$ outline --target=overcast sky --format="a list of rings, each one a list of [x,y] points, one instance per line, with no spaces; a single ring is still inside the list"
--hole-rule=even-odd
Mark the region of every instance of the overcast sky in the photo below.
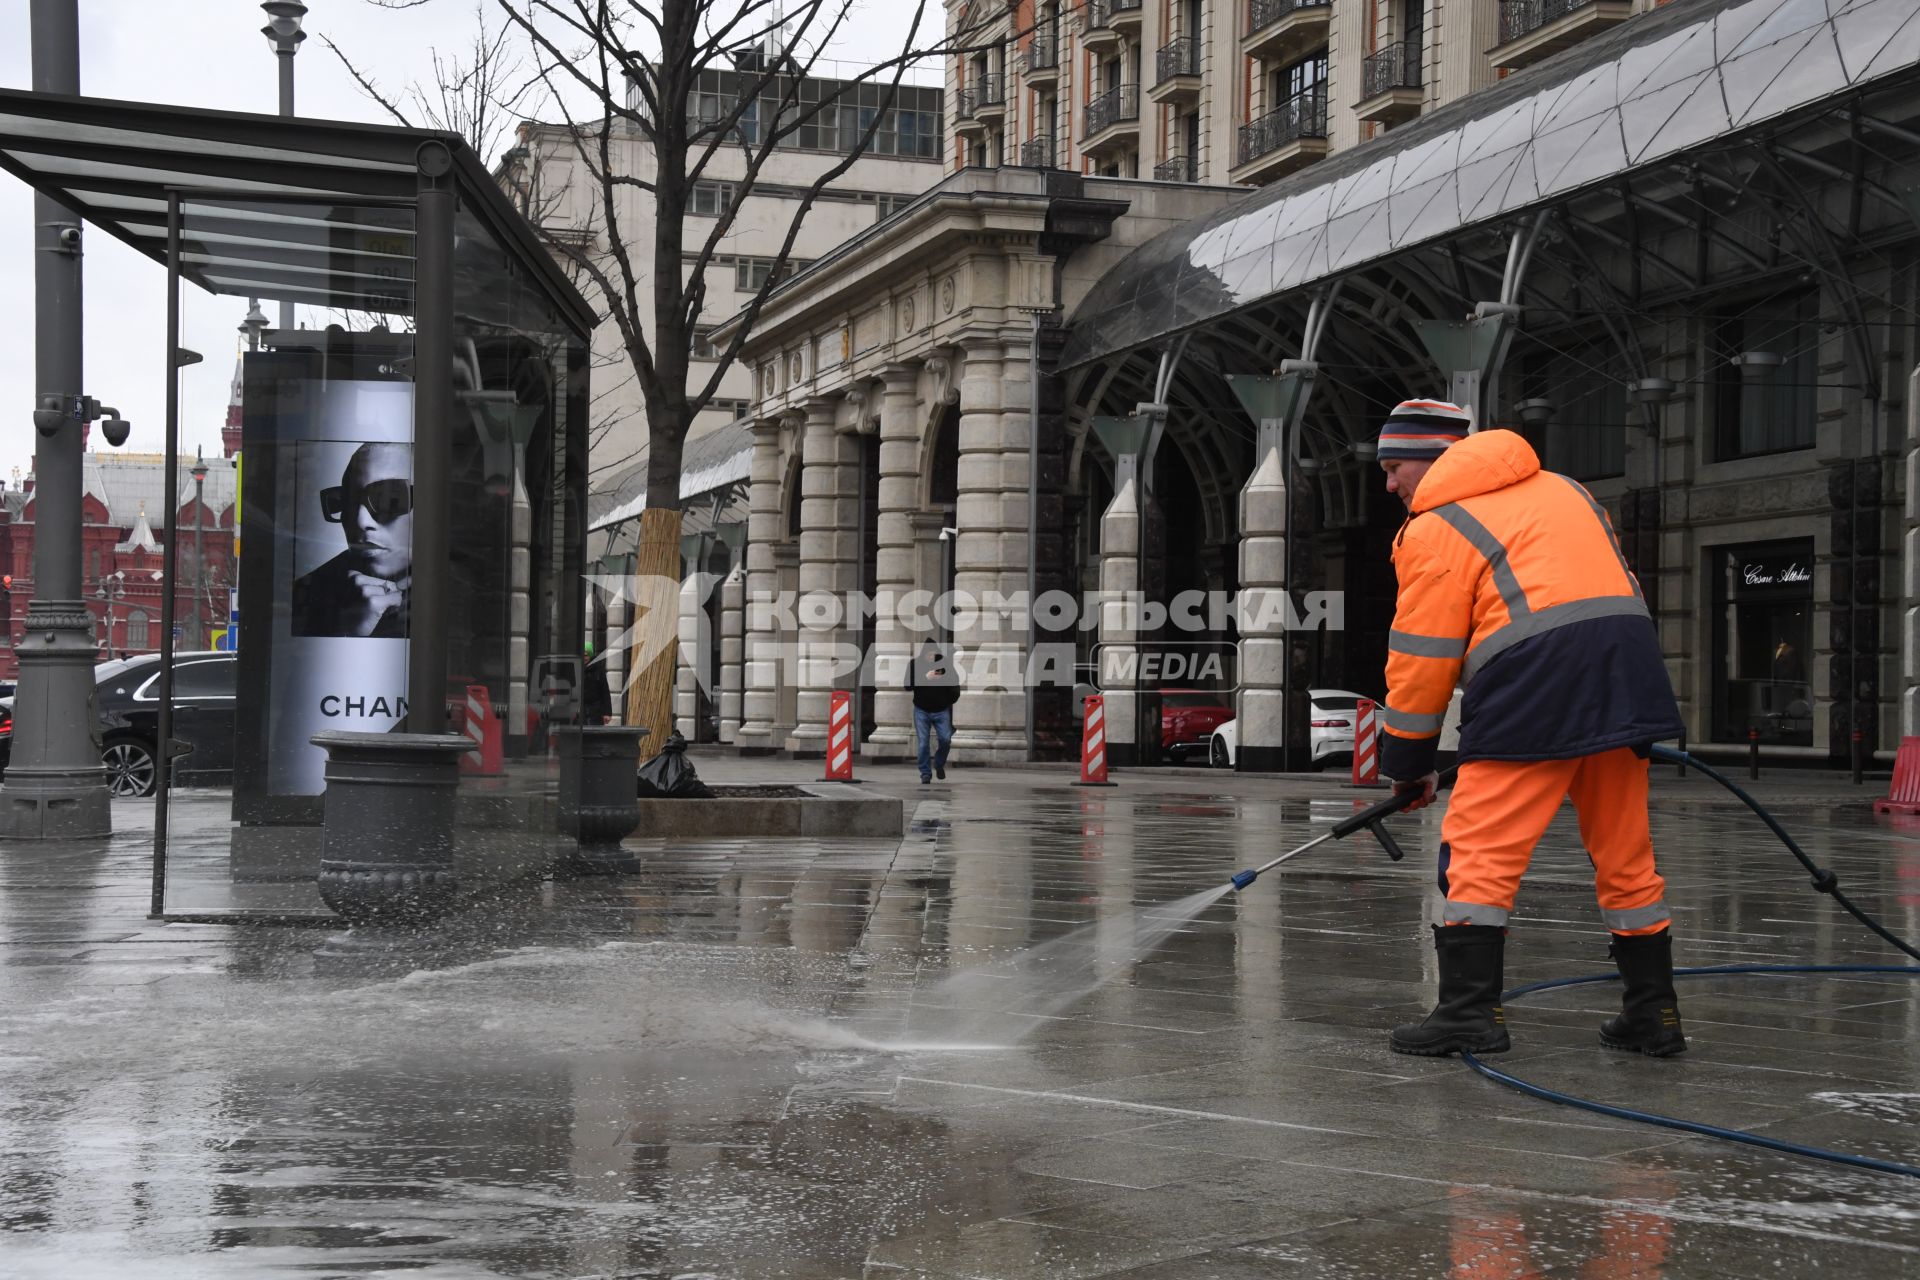
[[[275,58],[260,30],[265,20],[256,0],[81,0],[81,93],[92,96],[270,113],[278,106]],[[295,62],[299,114],[388,123],[392,120],[357,87],[319,37],[326,34],[388,91],[431,77],[432,50],[457,53],[475,30],[476,0],[435,0],[404,13],[383,10],[364,0],[308,0],[307,39]],[[128,450],[163,449],[165,270],[104,232],[89,231],[85,247],[86,392],[122,411],[134,424]],[[0,172],[0,316],[10,340],[0,343],[1,478],[31,470],[34,308],[31,189]],[[216,457],[247,299],[211,295],[187,284],[182,289],[183,344],[207,358],[181,375],[182,453],[190,458],[197,443]],[[912,9],[898,0],[865,0],[853,33],[830,52],[847,60],[878,59],[898,50]],[[0,86],[30,89],[29,0],[0,0]],[[929,21],[940,22],[940,6],[928,5]],[[493,15],[497,0],[482,0],[481,8]],[[104,449],[96,427],[92,445]]]

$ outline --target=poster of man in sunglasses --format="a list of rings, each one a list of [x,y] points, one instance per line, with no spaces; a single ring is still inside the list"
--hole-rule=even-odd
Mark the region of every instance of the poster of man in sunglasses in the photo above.
[[[339,442],[303,442],[299,464],[302,502],[312,507],[300,513],[300,556],[303,560],[327,549],[328,535],[307,536],[318,518],[346,546],[294,580],[291,596],[291,633],[299,637],[354,637],[405,638],[408,634],[412,557],[412,515],[411,446],[403,443],[363,443],[355,447]],[[340,453],[352,449],[342,470],[330,471]],[[331,473],[339,482],[310,488],[315,479],[325,480]]]

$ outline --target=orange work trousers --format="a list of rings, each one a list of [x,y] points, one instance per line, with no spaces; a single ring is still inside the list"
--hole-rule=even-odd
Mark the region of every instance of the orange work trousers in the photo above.
[[[1603,918],[1612,932],[1625,935],[1653,934],[1669,925],[1662,878],[1656,870],[1648,819],[1649,762],[1625,747],[1588,756],[1548,761],[1472,761],[1460,766],[1442,825],[1439,885],[1447,900],[1443,923],[1505,926],[1533,851],[1565,798],[1573,801],[1585,847],[1595,869],[1596,891]]]

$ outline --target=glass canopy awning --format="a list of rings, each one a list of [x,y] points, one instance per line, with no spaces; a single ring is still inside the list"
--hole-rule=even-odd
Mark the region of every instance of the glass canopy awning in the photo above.
[[[1707,144],[1754,133],[1850,95],[1920,77],[1920,0],[1679,0],[1589,42],[1252,194],[1243,202],[1155,238],[1105,275],[1076,309],[1062,367],[1071,368],[1123,355],[1261,303],[1368,267],[1475,227],[1495,225],[1659,165],[1672,163]]]
[[[179,265],[181,275],[214,293],[268,298],[338,310],[397,315],[413,314],[414,232],[410,218],[392,215],[415,200],[420,147],[442,142],[454,156],[453,180],[464,224],[479,223],[455,245],[455,271],[472,254],[483,255],[489,272],[504,268],[528,283],[514,303],[523,308],[533,299],[577,334],[590,332],[596,317],[476,156],[458,135],[426,130],[0,90],[0,166],[163,266],[167,260],[167,201],[177,193],[189,229]]]

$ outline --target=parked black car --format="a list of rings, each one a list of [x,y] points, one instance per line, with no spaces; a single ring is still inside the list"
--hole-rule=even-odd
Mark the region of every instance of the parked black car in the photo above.
[[[144,655],[100,664],[95,670],[102,756],[112,794],[125,797],[151,796],[157,784],[159,689],[159,655]],[[226,785],[232,780],[236,689],[235,654],[228,652],[190,652],[175,655],[172,736],[192,749],[176,761],[175,785]],[[12,699],[0,699],[0,774],[10,759],[12,731]]]

